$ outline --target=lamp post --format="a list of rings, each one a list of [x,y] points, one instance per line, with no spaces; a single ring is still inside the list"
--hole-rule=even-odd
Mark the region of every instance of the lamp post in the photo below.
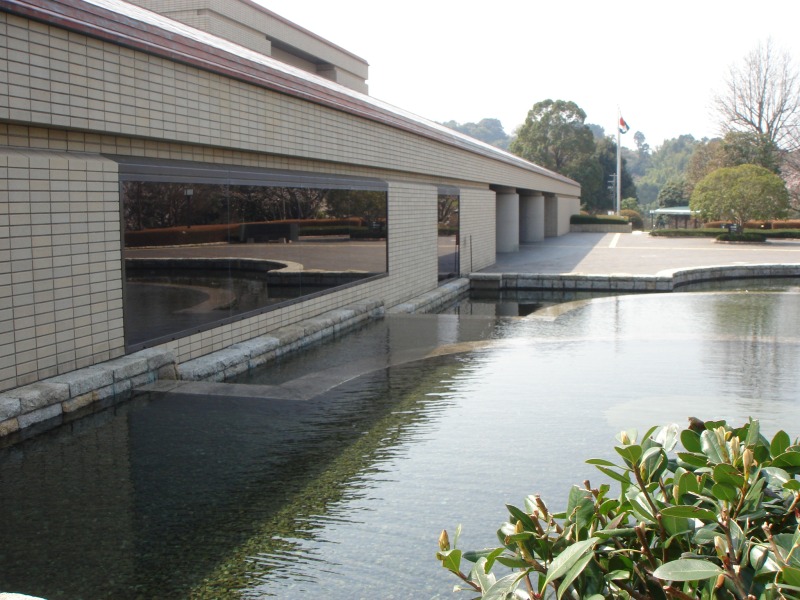
[[[191,228],[192,222],[192,204],[193,188],[188,188],[184,190],[184,194],[186,202],[187,210],[187,228]]]

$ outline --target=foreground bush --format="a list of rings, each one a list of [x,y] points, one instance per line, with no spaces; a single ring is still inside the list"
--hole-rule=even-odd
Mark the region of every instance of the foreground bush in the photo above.
[[[570,218],[570,224],[628,224],[628,219],[624,217],[613,215],[599,215],[577,214],[573,214]]]
[[[461,588],[486,599],[565,597],[577,600],[628,599],[759,599],[800,598],[800,532],[798,524],[800,497],[800,447],[781,430],[770,441],[760,433],[758,421],[751,421],[740,428],[729,427],[724,421],[703,423],[693,418],[689,428],[681,431],[677,424],[649,430],[639,442],[635,432],[622,432],[614,449],[619,460],[591,459],[587,461],[616,483],[617,493],[607,483],[594,488],[588,481],[571,489],[564,512],[552,513],[539,496],[527,496],[523,509],[509,505],[510,520],[498,530],[500,547],[465,553],[457,547],[458,531],[451,546],[446,530],[440,535],[438,561],[462,580]],[[492,570],[503,564],[505,573],[498,578]],[[464,560],[475,564],[466,574],[463,569]]]

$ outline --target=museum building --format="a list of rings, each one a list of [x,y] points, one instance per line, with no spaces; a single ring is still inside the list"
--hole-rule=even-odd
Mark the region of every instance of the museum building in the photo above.
[[[116,375],[92,387],[87,383],[103,364],[115,364],[115,374],[155,349],[181,364],[361,302],[391,307],[437,288],[441,278],[445,232],[454,243],[445,249],[448,275],[464,275],[494,264],[496,252],[515,252],[521,244],[568,233],[570,216],[579,211],[580,186],[570,179],[368,96],[366,61],[248,0],[0,0],[0,309],[0,434],[8,433],[124,390]],[[44,399],[42,389],[63,391]]]

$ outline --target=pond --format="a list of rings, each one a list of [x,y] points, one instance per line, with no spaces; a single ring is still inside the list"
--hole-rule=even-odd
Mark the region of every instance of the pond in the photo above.
[[[571,484],[601,478],[584,460],[591,457],[611,458],[613,437],[619,430],[703,418],[725,418],[738,424],[753,415],[768,433],[783,427],[793,438],[800,430],[800,290],[790,287],[779,293],[763,291],[621,296],[535,310],[526,317],[500,317],[470,306],[460,315],[396,315],[247,377],[254,395],[151,394],[0,452],[0,589],[56,598],[451,598],[454,579],[434,560],[439,532],[463,524],[462,546],[473,548],[495,545],[495,531],[506,518],[505,503],[519,504],[527,493],[540,493],[552,508],[562,507]]]

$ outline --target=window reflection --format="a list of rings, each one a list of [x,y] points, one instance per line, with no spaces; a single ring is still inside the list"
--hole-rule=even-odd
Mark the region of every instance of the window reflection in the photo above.
[[[460,272],[459,239],[459,197],[458,190],[440,190],[438,195],[437,210],[438,245],[439,267],[439,279],[442,280],[457,277]]]
[[[126,345],[132,350],[198,331],[247,314],[256,313],[305,296],[360,282],[386,272],[387,191],[309,187],[149,181],[122,181],[124,236]]]

